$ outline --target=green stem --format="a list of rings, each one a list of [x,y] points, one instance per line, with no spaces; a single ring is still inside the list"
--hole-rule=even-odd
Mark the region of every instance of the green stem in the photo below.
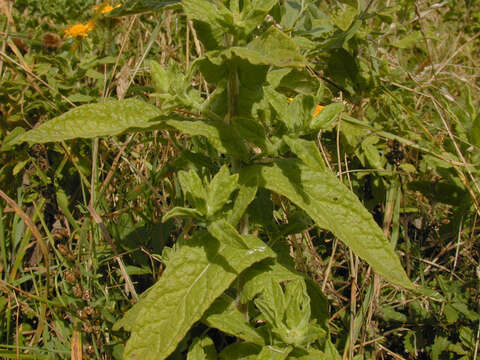
[[[229,80],[227,85],[228,107],[228,111],[227,116],[225,120],[228,125],[231,125],[232,118],[236,115],[237,111],[237,101],[239,94],[239,83],[237,67],[232,61],[230,64]],[[240,165],[238,159],[233,159],[231,164],[232,166],[232,172],[235,173],[239,171]]]

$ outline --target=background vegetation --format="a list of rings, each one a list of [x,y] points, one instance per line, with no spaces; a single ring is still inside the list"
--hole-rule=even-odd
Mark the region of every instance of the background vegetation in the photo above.
[[[480,135],[479,90],[479,3],[474,1],[398,1],[308,1],[302,21],[282,30],[293,35],[309,62],[310,81],[299,84],[293,74],[284,84],[286,96],[323,87],[322,105],[343,101],[350,121],[337,120],[332,128],[320,133],[316,141],[328,166],[356,194],[394,245],[411,281],[431,289],[431,294],[419,295],[385,283],[328,232],[317,229],[300,214],[291,215],[281,199],[272,198],[276,210],[274,222],[286,232],[295,267],[317,283],[329,300],[329,325],[333,343],[344,359],[475,359],[479,358],[480,316],[480,254],[477,219],[480,213],[479,160]],[[7,358],[66,359],[82,350],[84,359],[120,359],[129,333],[111,328],[147,288],[160,278],[170,250],[178,236],[189,231],[189,224],[172,220],[162,223],[162,216],[182,200],[177,177],[171,173],[181,165],[171,162],[189,145],[193,158],[181,160],[200,164],[206,157],[194,156],[202,141],[179,134],[172,136],[163,131],[31,146],[13,146],[11,141],[22,129],[30,129],[78,105],[114,98],[138,97],[155,104],[149,59],[165,65],[174,60],[184,73],[204,51],[191,24],[177,7],[151,13],[152,1],[128,1],[122,8],[103,14],[104,5],[92,1],[0,0],[0,185],[2,201],[0,211],[0,356]],[[219,351],[232,342],[232,338],[201,323],[192,329],[171,358],[185,358],[192,339],[199,334],[209,334]],[[69,25],[95,23],[85,36],[63,37]],[[212,91],[202,77],[193,84],[208,94]],[[284,1],[294,19],[299,2]],[[300,232],[287,226],[301,223]]]

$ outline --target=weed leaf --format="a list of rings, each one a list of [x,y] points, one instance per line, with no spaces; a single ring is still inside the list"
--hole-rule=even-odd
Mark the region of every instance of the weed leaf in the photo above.
[[[129,130],[150,128],[156,124],[154,119],[161,115],[161,111],[154,106],[137,99],[129,99],[125,100],[110,100],[103,103],[91,104],[80,106],[69,111],[43,124],[36,128],[25,133],[17,138],[17,142],[42,143],[61,141],[77,138],[91,138],[103,136],[112,136],[121,134]]]
[[[219,211],[226,204],[229,199],[232,192],[236,190],[238,186],[238,174],[230,175],[228,167],[224,165],[214,177],[207,187],[207,216],[213,215]]]
[[[260,345],[265,345],[265,340],[258,331],[247,322],[245,320],[245,314],[238,310],[233,298],[229,297],[228,295],[224,294],[215,301],[205,315],[202,322],[211,327],[216,328],[226,333],[252,343]]]
[[[369,263],[376,272],[394,284],[410,289],[415,288],[407,276],[392,246],[374,220],[355,195],[350,191],[331,173],[327,171],[322,172],[304,165],[297,160],[277,160],[273,165],[256,165],[243,169],[241,176],[259,176],[259,185],[280,194],[285,196],[308,213],[319,226],[330,231],[352,249],[354,253]]]
[[[305,140],[298,138],[294,138],[284,135],[283,139],[287,144],[290,148],[292,152],[298,156],[304,163],[313,169],[318,169],[319,171],[323,171],[327,168],[316,145],[314,142]]]
[[[187,360],[217,360],[217,354],[214,343],[210,337],[206,336],[204,337],[198,337],[194,339],[187,355]]]
[[[334,103],[326,106],[321,111],[317,116],[313,118],[310,124],[310,128],[317,131],[322,130],[328,129],[328,128],[334,121],[338,119],[338,115],[345,109],[343,103]]]
[[[242,236],[248,248],[242,249],[221,244],[206,232],[202,231],[197,233],[170,258],[166,269],[161,278],[135,306],[125,314],[122,320],[115,324],[115,329],[124,328],[132,333],[126,346],[124,355],[124,359],[164,359],[171,354],[193,324],[200,319],[216,298],[222,294],[242,271],[257,262],[268,257],[275,257],[274,253],[260,240],[253,236]]]
[[[162,218],[162,222],[164,223],[170,219],[176,217],[180,217],[193,218],[201,220],[203,218],[203,214],[199,211],[195,209],[180,207],[174,207],[174,208],[167,212]]]
[[[282,360],[287,358],[289,354],[292,350],[292,347],[281,348],[272,346],[264,346],[261,351],[256,358],[258,360]]]
[[[250,178],[248,183],[244,183],[240,182],[239,187],[240,189],[236,198],[233,208],[231,212],[228,216],[228,221],[234,226],[238,225],[242,217],[248,206],[255,198],[258,189],[257,180],[256,178]]]
[[[261,35],[253,40],[244,47],[234,47],[230,48],[230,51],[241,58],[248,60],[251,64],[260,65],[272,65],[280,67],[303,67],[306,65],[306,61],[300,53],[297,46],[293,40],[278,29],[274,27],[272,27]]]
[[[109,13],[106,14],[107,17],[115,17],[131,15],[147,12],[155,11],[159,11],[163,9],[168,6],[174,5],[180,2],[179,0],[128,0],[120,7],[115,9]]]
[[[185,121],[172,119],[165,121],[168,125],[186,134],[193,136],[202,136],[206,137],[212,145],[221,153],[227,153],[243,160],[248,160],[248,151],[240,136],[230,127],[226,123],[219,121],[209,121],[205,120],[191,121]]]
[[[234,227],[223,219],[221,219],[212,223],[208,226],[208,230],[210,234],[216,238],[221,244],[226,244],[229,246],[242,249],[248,249],[248,245],[244,241],[245,235],[241,236]]]

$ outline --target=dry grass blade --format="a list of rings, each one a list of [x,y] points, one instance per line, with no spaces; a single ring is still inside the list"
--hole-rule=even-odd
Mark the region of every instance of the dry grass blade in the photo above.
[[[81,360],[83,359],[82,346],[82,339],[81,334],[78,330],[74,330],[73,333],[71,341],[71,360]]]

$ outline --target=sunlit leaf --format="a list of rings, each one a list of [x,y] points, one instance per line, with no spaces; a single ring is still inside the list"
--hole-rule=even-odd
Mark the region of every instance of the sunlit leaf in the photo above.
[[[130,15],[147,12],[152,12],[159,11],[165,8],[165,7],[174,5],[180,2],[179,0],[127,0],[122,6],[117,8],[106,14],[107,17],[116,17]]]
[[[230,175],[230,172],[227,166],[222,166],[222,167],[209,184],[207,188],[207,216],[210,216],[218,212],[226,204],[230,197],[233,191],[237,190],[238,184],[238,174]]]
[[[128,360],[149,359],[164,359],[171,354],[193,324],[198,321],[214,301],[218,297],[225,291],[239,274],[254,263],[268,257],[273,257],[274,253],[260,240],[253,236],[243,236],[248,248],[242,249],[221,244],[206,232],[198,232],[169,259],[167,267],[161,278],[133,308],[126,313],[122,320],[115,324],[115,329],[124,328],[132,333],[125,349],[124,358]]]
[[[239,311],[235,303],[234,299],[224,294],[215,301],[206,313],[202,321],[207,325],[211,327],[216,328],[227,334],[234,336],[246,341],[260,345],[265,345],[265,340],[257,330],[247,322],[245,320],[245,314]]]
[[[241,176],[258,176],[259,185],[285,196],[309,214],[320,227],[329,230],[342,241],[351,248],[354,253],[369,263],[376,272],[394,284],[410,289],[415,288],[407,276],[391,244],[385,237],[382,231],[375,222],[372,216],[364,207],[355,195],[347,188],[330,172],[311,168],[295,160],[280,160],[270,165],[256,165],[244,169]]]
[[[121,134],[127,131],[150,128],[156,124],[154,120],[161,115],[161,111],[152,105],[136,99],[129,99],[125,100],[110,100],[103,103],[90,104],[77,107],[55,118],[44,123],[35,129],[31,130],[16,138],[18,142],[26,141],[30,143],[42,143],[67,140],[77,138],[91,138],[103,136],[112,136]]]
[[[205,120],[191,121],[187,121],[171,119],[166,121],[168,125],[186,134],[194,136],[203,136],[207,138],[212,145],[221,153],[227,153],[244,160],[248,160],[248,151],[240,136],[230,127],[226,123],[219,121],[209,121]]]
[[[208,226],[208,230],[210,234],[216,238],[221,244],[226,244],[229,246],[236,248],[244,249],[248,248],[248,247],[244,239],[246,235],[241,236],[233,226],[222,218],[212,223]]]
[[[327,129],[334,121],[338,120],[338,116],[344,109],[343,103],[333,103],[325,106],[319,114],[313,118],[311,122],[309,127],[313,130],[317,130]]]
[[[287,359],[288,355],[292,351],[292,347],[266,346],[264,346],[258,355],[257,360],[280,360]]]
[[[217,354],[215,346],[211,338],[207,336],[203,337],[198,337],[194,339],[190,348],[187,355],[187,360],[217,360]]]
[[[162,222],[165,222],[170,219],[176,217],[186,217],[191,218],[202,219],[203,214],[197,210],[195,209],[186,208],[182,207],[174,207],[174,208],[168,211],[162,218]]]
[[[327,168],[316,145],[313,141],[309,141],[298,138],[293,138],[288,136],[284,136],[283,139],[287,144],[290,148],[292,152],[298,156],[304,163],[313,169],[318,169],[319,171],[323,171]]]
[[[300,53],[296,45],[292,39],[275,27],[272,26],[271,28],[258,37],[253,40],[244,47],[233,47],[228,50],[238,56],[249,61],[250,63],[260,65],[274,65],[280,67],[302,67],[306,65],[306,61]]]

